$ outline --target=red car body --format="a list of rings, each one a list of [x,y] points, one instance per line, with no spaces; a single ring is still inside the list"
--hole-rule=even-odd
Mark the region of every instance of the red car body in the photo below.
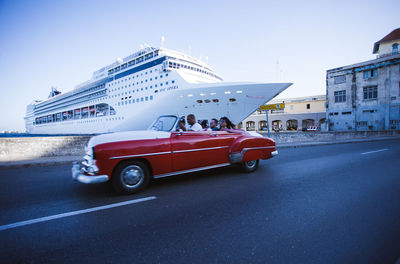
[[[115,189],[121,193],[134,193],[143,189],[147,184],[150,178],[156,178],[226,166],[237,163],[242,165],[245,170],[250,172],[257,169],[259,159],[269,159],[277,154],[275,143],[272,139],[266,138],[256,133],[239,130],[188,132],[175,131],[178,118],[174,116],[165,116],[159,118],[174,118],[174,123],[167,128],[158,130],[121,132],[96,136],[91,139],[88,144],[87,154],[82,163],[74,163],[73,169],[73,178],[84,183],[94,183],[108,181],[112,181]]]

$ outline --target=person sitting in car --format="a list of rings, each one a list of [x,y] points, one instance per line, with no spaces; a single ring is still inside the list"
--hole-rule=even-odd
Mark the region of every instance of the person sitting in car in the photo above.
[[[219,130],[218,125],[218,120],[214,118],[213,118],[210,123],[210,129],[213,131],[217,131]]]
[[[186,119],[188,124],[189,125],[185,126],[181,123],[179,123],[179,127],[184,131],[200,131],[202,130],[202,126],[196,122],[196,119],[194,115],[193,114],[189,114]]]
[[[205,131],[211,131],[211,130],[208,126],[208,120],[202,120],[201,122],[202,130]]]
[[[220,124],[220,129],[221,131],[229,129],[235,129],[235,125],[226,117],[222,117],[219,122]]]

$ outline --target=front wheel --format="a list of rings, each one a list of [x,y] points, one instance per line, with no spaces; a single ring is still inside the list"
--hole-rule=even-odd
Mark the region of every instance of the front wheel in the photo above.
[[[115,191],[121,194],[132,194],[137,193],[143,190],[148,184],[150,180],[150,175],[149,170],[146,164],[141,161],[127,161],[129,162],[124,162],[118,165],[113,174],[112,180],[112,184]]]
[[[252,161],[246,161],[242,163],[242,169],[246,172],[253,172],[257,170],[259,164],[259,160],[254,160]]]

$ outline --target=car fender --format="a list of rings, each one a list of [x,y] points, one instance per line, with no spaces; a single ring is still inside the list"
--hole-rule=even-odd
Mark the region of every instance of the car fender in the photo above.
[[[246,135],[244,135],[237,138],[232,144],[229,150],[229,157],[231,163],[238,163],[255,160],[262,159],[267,159],[272,157],[271,153],[276,151],[275,141],[269,138],[261,137],[263,136],[257,137]]]

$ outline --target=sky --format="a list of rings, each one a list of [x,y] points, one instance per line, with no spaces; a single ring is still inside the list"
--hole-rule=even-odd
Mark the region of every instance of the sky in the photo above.
[[[326,94],[326,70],[373,59],[373,44],[400,26],[400,2],[396,0],[373,0],[353,1],[349,0],[325,1],[269,1],[204,0],[200,1],[158,1],[115,0],[111,1],[70,0],[0,1],[0,131],[25,131],[24,118],[27,105],[33,101],[47,98],[53,85],[63,92],[70,91],[77,85],[90,79],[93,72],[139,50],[144,43],[159,48],[161,36],[165,38],[164,47],[189,54],[206,62],[228,82],[290,82],[295,83],[278,97],[287,98]]]

